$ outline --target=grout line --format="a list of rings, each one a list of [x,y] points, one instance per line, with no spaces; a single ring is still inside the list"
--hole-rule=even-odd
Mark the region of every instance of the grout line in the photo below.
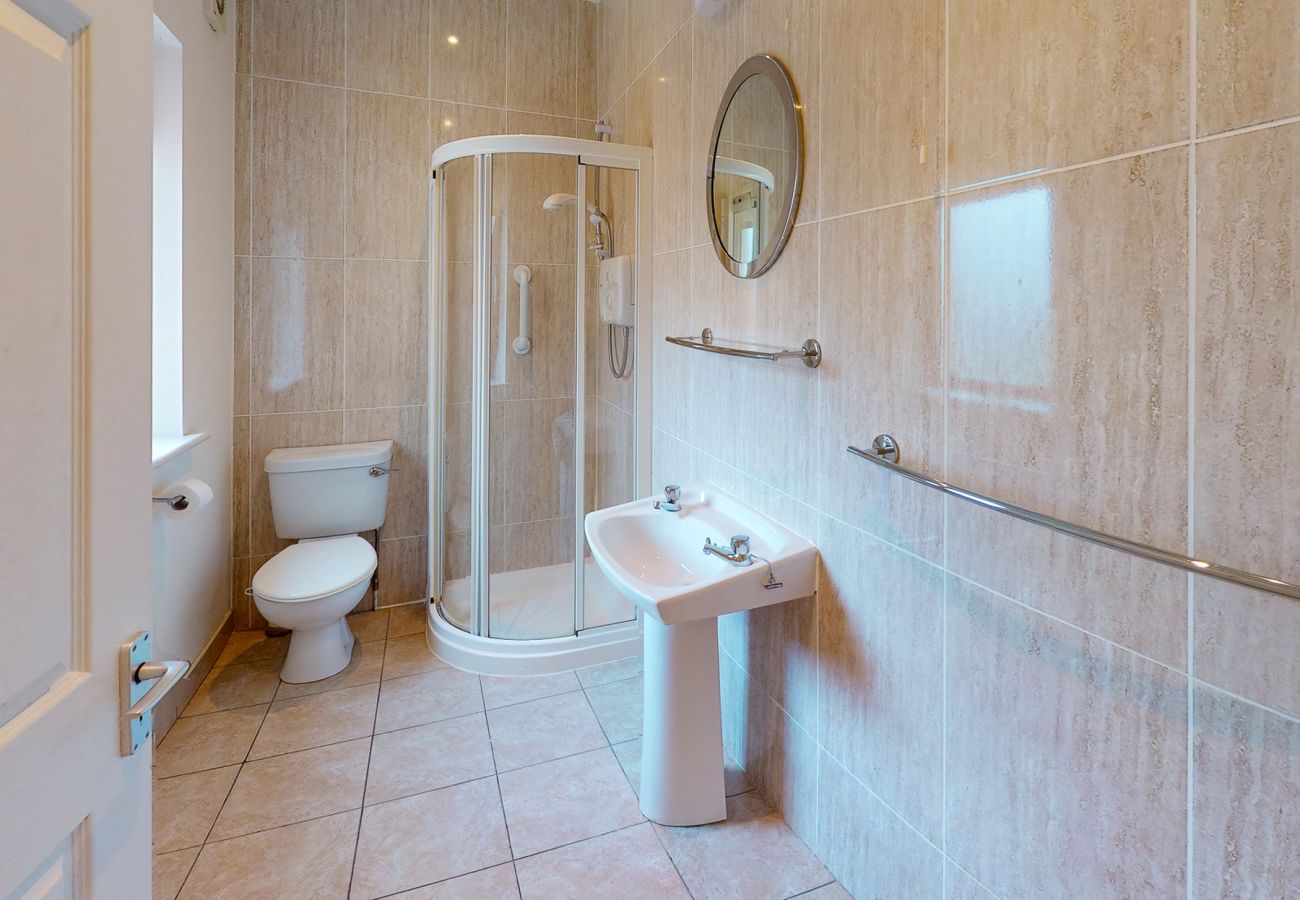
[[[950,247],[948,191],[951,177],[949,146],[951,141],[951,0],[945,0],[943,15],[943,115],[942,134],[938,149],[942,165],[939,233],[940,347],[942,396],[941,427],[941,469],[945,480],[949,479],[949,376],[950,296],[949,265]],[[948,745],[949,702],[948,691],[949,672],[948,625],[949,598],[948,594],[949,550],[950,545],[949,518],[950,505],[945,497],[942,501],[942,567],[944,574],[941,591],[941,677],[942,691],[940,728],[941,734],[941,774],[940,841],[941,852],[947,859],[948,809],[949,791],[947,778],[949,766]],[[941,872],[943,896],[948,896],[947,865],[943,865]]]
[[[1189,140],[1187,157],[1187,312],[1188,334],[1186,347],[1187,357],[1187,527],[1186,552],[1194,558],[1195,536],[1197,364],[1197,333],[1196,329],[1198,228],[1197,170],[1198,90],[1198,0],[1189,2],[1188,126]],[[1195,824],[1194,783],[1194,753],[1195,677],[1193,668],[1194,640],[1195,576],[1189,572],[1186,576],[1185,606],[1186,640],[1183,663],[1187,671],[1186,722],[1186,837],[1184,878],[1187,900],[1193,900],[1193,868]]]
[[[185,884],[192,873],[202,852],[203,845],[199,845],[197,849],[199,851],[191,861],[177,887],[176,894],[178,898]],[[164,854],[153,854],[151,862],[156,863],[157,857]],[[194,848],[181,848],[184,849],[196,849]],[[167,851],[170,853],[179,851]],[[244,1],[249,3],[249,0]]]
[[[720,642],[719,649],[721,655],[726,656],[749,681],[800,731],[802,732],[820,748],[821,744],[817,737],[809,732],[808,728],[792,715],[783,704],[776,700],[767,689],[756,677],[731,655],[729,651]],[[740,760],[735,761],[740,764]]]
[[[837,764],[849,778],[855,782],[886,810],[908,829],[928,845],[944,859],[949,859],[938,846],[889,804],[884,801],[877,793],[825,747],[820,747],[821,751],[833,762]]]
[[[1193,130],[1193,143],[1202,144],[1273,128],[1279,128],[1300,123],[1300,115],[1293,115],[1281,118],[1240,127],[1206,136],[1195,137],[1195,131]],[[1194,26],[1192,42],[1196,40]],[[1193,80],[1196,72],[1193,68]],[[1195,110],[1195,99],[1192,104]],[[1193,82],[1193,90],[1195,90],[1195,83]]]
[[[1089,630],[1038,608],[989,588],[967,577],[954,572],[946,572],[946,576],[963,582],[991,595],[1013,604],[1088,637],[1122,651],[1127,654],[1184,678],[1188,677],[1187,673],[1180,669]]]
[[[1300,726],[1300,714],[1285,712],[1198,678],[1191,678],[1197,688],[1209,690],[1241,703],[1248,705],[1259,711],[1275,716],[1291,724]]]
[[[975,884],[985,891],[994,900],[1003,900],[1002,896],[998,894],[973,875],[968,869],[954,861],[950,857],[944,856],[945,870],[949,865],[961,872]],[[946,889],[946,871],[945,873],[945,891]]]
[[[481,676],[478,676],[480,695],[480,701],[484,708],[484,719],[489,741],[489,748],[493,764],[493,778],[496,785],[503,826],[506,832],[507,842],[511,858],[512,869],[515,873],[516,884],[518,888],[518,873],[514,866],[515,851],[511,838],[508,818],[504,805],[504,798],[500,783],[500,770],[496,755],[495,743],[492,739],[490,720],[486,714],[486,700]]]
[[[380,91],[354,87],[349,85],[307,81],[249,72],[240,74],[251,79],[343,91],[350,93],[382,96],[477,109],[495,112],[543,116],[583,123],[591,121],[590,117],[550,112],[546,112],[503,105],[499,106],[485,103],[477,103],[434,96],[431,84],[430,91],[431,96],[420,96],[388,91]]]
[[[822,575],[825,567],[816,552],[813,603],[814,679],[813,694],[814,698],[812,743],[814,747],[812,829],[815,856],[822,847],[822,803],[821,742],[823,728],[821,720],[822,650],[821,620],[823,600]],[[823,149],[826,130],[826,116],[820,113],[817,117],[817,166],[818,184],[817,211],[820,216],[826,208],[826,173]],[[825,237],[819,225],[817,245],[817,331],[821,333],[827,317],[823,308],[825,297]],[[817,85],[819,103],[825,96],[824,58],[826,10],[824,4],[818,14],[817,54],[818,58]],[[829,389],[824,387],[823,378],[817,378],[814,387],[816,407],[814,411],[816,434],[825,435],[824,403]],[[821,485],[812,491],[817,500],[813,527],[817,545],[821,545]],[[820,454],[814,453],[817,468],[821,469]]]
[[[825,887],[839,883],[833,876],[831,880],[794,895],[790,895],[784,900],[798,900],[798,898],[806,897]]]
[[[1190,143],[1186,138],[1175,141],[1133,150],[1076,163],[1042,167],[949,188],[946,193],[950,196],[977,192],[985,189],[1005,186],[1039,178],[1044,178],[1140,157],[1174,149],[1185,148]]]
[[[424,258],[396,257],[376,257],[308,255],[294,254],[290,255],[278,254],[249,254],[235,254],[236,258],[251,260],[274,260],[304,262],[334,262],[351,263],[358,262],[427,264],[428,260]],[[554,263],[550,264],[532,264],[540,266],[547,265],[558,268],[564,264]],[[450,262],[465,262],[467,261],[453,260]]]
[[[367,738],[366,769],[363,779],[361,798],[361,810],[358,817],[356,838],[355,836],[352,864],[349,874],[348,892],[350,896],[355,875],[360,839],[365,818],[366,796],[368,789],[369,774],[373,759],[374,741],[376,732],[379,704],[379,694],[383,684],[381,680],[380,687],[376,689],[375,701],[370,732]],[[383,662],[381,658],[381,672]]]
[[[887,203],[855,210],[835,214],[813,220],[799,223],[796,227],[804,227],[809,225],[829,223],[858,216],[866,215],[921,203],[932,203],[945,197],[945,192],[940,190]]]
[[[663,45],[655,50],[647,64],[636,74],[628,77],[620,93],[605,104],[606,109],[597,119],[608,119],[614,107],[628,95],[639,79],[652,69],[654,64],[677,36],[694,21],[696,15],[692,12],[673,32]],[[624,51],[623,58],[626,59],[629,44],[628,33],[629,25],[628,21],[630,17],[625,14],[624,25]],[[692,68],[694,68],[694,57],[692,53]],[[603,46],[601,56],[605,56]]]
[[[409,892],[419,891],[437,885],[442,885],[459,878],[477,874],[509,864],[511,862],[500,862],[485,866],[455,875],[411,887],[403,888],[395,892],[388,893],[375,898],[375,900],[387,900],[405,895]],[[516,872],[516,887],[518,890],[517,874]]]
[[[244,764],[241,763],[225,795],[202,840],[198,845],[202,853],[202,847],[207,845],[217,824],[226,805],[229,801],[235,787],[244,769]]]
[[[1185,677],[1189,674],[1183,669],[1160,660],[1053,614],[1045,610],[991,588],[969,577],[947,569],[941,563],[936,563],[900,546],[831,515],[823,513],[830,520],[888,548],[937,570],[941,576],[950,576],[973,586],[980,590],[1021,607],[1097,640],[1122,650],[1129,654]]]
[[[612,749],[613,743],[610,739],[603,722],[594,707],[587,692],[587,687],[579,681],[580,689],[584,699],[604,737],[607,747]],[[625,681],[631,679],[622,679]]]
[[[348,111],[349,104],[346,91],[343,96],[343,143],[341,196],[342,238],[343,256],[345,260],[348,255],[348,190],[354,180],[349,170]],[[339,338],[341,347],[340,376],[341,406],[347,410],[347,374],[349,283],[350,265],[344,261],[342,276],[342,312]],[[343,0],[343,80],[345,87],[348,82],[348,19],[349,5],[347,0]],[[347,418],[346,411],[342,418],[343,433],[346,434]]]
[[[357,806],[328,813],[313,815],[306,818],[258,829],[240,834],[205,842],[201,847],[215,846],[248,837],[312,822],[352,813],[360,813],[364,808]]]
[[[650,826],[652,832],[676,873],[683,888],[691,900],[695,900],[695,895],[682,873],[677,861],[673,856],[667,845],[664,841],[660,829],[667,826],[662,826],[649,820],[645,820]]]

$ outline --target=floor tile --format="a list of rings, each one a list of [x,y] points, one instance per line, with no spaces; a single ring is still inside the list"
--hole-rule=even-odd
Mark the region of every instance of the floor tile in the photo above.
[[[361,643],[385,640],[389,625],[389,611],[385,609],[378,609],[350,615],[345,619],[357,641]]]
[[[617,744],[612,748],[634,791],[639,795],[641,765],[642,739],[637,739]],[[729,797],[754,790],[754,786],[743,768],[730,757],[724,755],[724,775],[725,795]]]
[[[520,900],[514,868],[509,864],[504,864],[392,896],[394,900],[459,900]]]
[[[588,699],[610,743],[618,743],[639,737],[642,732],[643,698],[643,678],[636,677],[593,687],[587,689]]]
[[[286,655],[289,642],[289,635],[269,637],[261,630],[254,631],[237,631],[232,633],[230,638],[216,662],[215,666],[224,666],[236,663],[244,663],[268,659],[281,659]]]
[[[174,900],[200,851],[199,846],[153,856],[152,895],[153,900]]]
[[[449,668],[423,674],[384,681],[380,691],[376,728],[376,733],[443,720],[472,713],[483,711],[482,696],[478,675]]]
[[[363,738],[249,762],[243,766],[213,828],[211,840],[220,840],[345,811],[360,807],[366,780],[369,739]]]
[[[383,679],[397,678],[447,668],[447,664],[434,655],[428,646],[425,635],[422,632],[388,639],[384,658]]]
[[[614,756],[608,747],[505,773],[498,777],[513,853],[516,858],[540,852],[634,824],[643,820],[636,798]]]
[[[642,673],[642,656],[636,656],[577,669],[576,674],[583,687],[591,687],[637,676]]]
[[[262,705],[179,719],[156,750],[154,758],[154,775],[159,778],[223,766],[243,761],[257,734],[268,707]]]
[[[488,711],[488,724],[498,771],[502,772],[606,746],[605,737],[583,693],[570,693]]]
[[[790,897],[833,881],[828,871],[789,828],[778,813],[755,791],[727,799],[728,820],[718,823],[695,827],[672,827],[656,826],[663,843],[694,898],[704,900],[719,898]]]
[[[428,605],[424,603],[417,603],[388,608],[389,616],[388,637],[391,638],[424,632],[426,627]]]
[[[484,714],[465,716],[441,722],[378,734],[373,741],[369,774],[366,785],[365,802],[369,805],[488,776],[496,773]]]
[[[487,778],[365,808],[357,850],[351,897],[365,900],[420,886],[508,861],[510,850],[495,778]]]
[[[581,686],[572,670],[547,675],[514,677],[504,676],[481,676],[485,705],[489,709],[580,690]]]
[[[516,866],[521,894],[524,900],[585,900],[589,898],[655,898],[661,900],[680,898],[687,900],[690,896],[650,825],[646,823],[517,861]]]
[[[240,769],[237,764],[220,768],[166,778],[155,779],[153,785],[153,849],[156,854],[199,846],[204,843]]]
[[[273,700],[280,683],[279,674],[282,662],[278,658],[213,668],[209,673],[182,712],[181,717],[198,715],[230,709],[269,703]]]
[[[360,813],[353,811],[205,845],[180,894],[181,900],[320,900],[346,897]]]
[[[338,690],[306,697],[277,701],[272,704],[250,753],[250,758],[255,759],[368,736],[372,733],[378,689],[377,683]]]
[[[347,667],[336,675],[318,681],[302,683],[282,683],[275,698],[279,700],[327,692],[345,687],[350,687],[378,682],[381,676],[385,646],[384,640],[354,643],[351,658]]]

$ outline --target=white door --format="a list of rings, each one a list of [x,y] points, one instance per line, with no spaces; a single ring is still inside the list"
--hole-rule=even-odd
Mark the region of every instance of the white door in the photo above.
[[[149,573],[151,8],[137,0],[0,0],[0,848],[0,897],[148,898],[150,891],[150,747],[125,757],[120,754],[119,646],[151,623]]]

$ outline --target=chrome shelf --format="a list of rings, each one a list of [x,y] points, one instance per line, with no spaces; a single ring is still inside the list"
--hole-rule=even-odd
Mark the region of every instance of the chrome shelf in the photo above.
[[[1008,503],[931,477],[899,464],[900,452],[897,442],[890,436],[881,434],[875,438],[870,449],[848,446],[849,453],[915,482],[977,505],[1092,543],[1104,546],[1154,562],[1252,589],[1268,592],[1300,601],[1300,585],[1266,577],[1129,540]]]
[[[786,359],[802,359],[806,367],[813,368],[819,367],[822,357],[821,345],[816,339],[808,338],[799,350],[761,350],[715,344],[711,329],[705,328],[699,337],[665,337],[666,341],[675,345],[723,355],[776,362]]]

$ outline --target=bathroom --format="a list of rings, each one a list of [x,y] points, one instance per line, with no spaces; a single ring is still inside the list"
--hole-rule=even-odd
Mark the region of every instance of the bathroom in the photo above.
[[[921,0],[0,0],[1,136],[3,516],[6,629],[0,629],[0,897],[208,898],[1110,898],[1300,897],[1300,455],[1300,129],[1300,2]]]

